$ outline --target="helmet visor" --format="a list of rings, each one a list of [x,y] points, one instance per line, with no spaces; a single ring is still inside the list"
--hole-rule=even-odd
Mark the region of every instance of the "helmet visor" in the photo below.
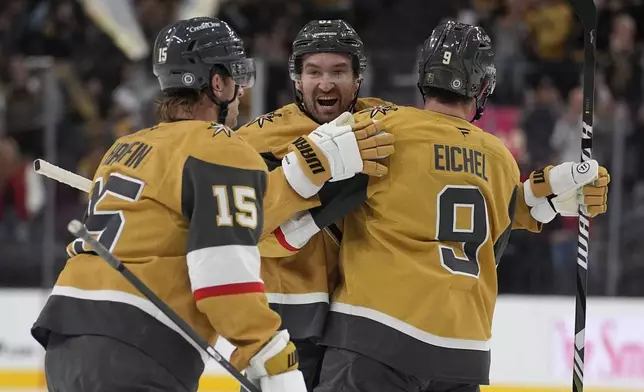
[[[231,74],[230,76],[236,84],[243,88],[249,88],[253,86],[255,81],[255,75],[256,73],[254,59],[250,58],[245,58],[239,60],[233,61],[227,64],[227,68]]]

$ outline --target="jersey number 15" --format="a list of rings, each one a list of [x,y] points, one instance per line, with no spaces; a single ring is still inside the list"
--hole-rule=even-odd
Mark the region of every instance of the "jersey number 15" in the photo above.
[[[140,198],[145,184],[140,180],[117,173],[112,173],[105,182],[100,176],[94,184],[85,219],[87,230],[92,234],[98,236],[98,241],[106,247],[112,253],[124,228],[126,219],[122,210],[110,210],[98,209],[101,202],[109,195],[127,202],[136,202]],[[258,213],[256,203],[256,193],[254,188],[243,186],[216,186],[212,187],[218,210],[216,226],[233,226],[233,222],[246,228],[255,229],[258,223]],[[83,240],[78,239],[74,241],[72,249],[74,254],[87,253],[95,253],[87,250]],[[229,193],[232,193],[232,203],[236,212],[231,214],[231,204],[229,200]]]

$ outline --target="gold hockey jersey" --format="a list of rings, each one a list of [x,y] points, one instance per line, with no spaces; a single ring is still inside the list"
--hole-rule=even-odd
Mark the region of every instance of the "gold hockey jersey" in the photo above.
[[[359,209],[345,216],[340,258],[341,282],[333,297],[322,344],[360,352],[407,374],[438,381],[487,384],[489,376],[491,326],[497,292],[496,268],[511,231],[521,186],[517,164],[511,154],[498,138],[459,118],[410,107],[388,106],[355,114],[356,122],[372,117],[384,122],[385,129],[396,136],[396,153],[388,158],[389,176],[369,179],[370,197]],[[520,216],[514,226],[537,230],[536,221]]]
[[[183,121],[159,125],[119,139],[105,155],[96,173],[84,222],[89,231],[205,339],[214,344],[219,334],[238,347],[230,360],[237,369],[247,368],[249,359],[276,333],[281,321],[279,315],[269,308],[260,276],[260,258],[257,246],[264,226],[271,230],[300,209],[310,208],[318,203],[302,199],[286,185],[279,172],[268,174],[266,164],[254,149],[225,126],[198,121]],[[63,335],[103,335],[118,339],[136,347],[158,361],[182,381],[188,390],[195,391],[204,366],[204,351],[190,343],[179,329],[81,240],[75,240],[67,248],[70,259],[59,277],[46,305],[32,329],[33,336],[46,348],[51,332]]]
[[[316,338],[321,336],[329,307],[329,293],[333,292],[337,282],[337,260],[341,230],[336,224],[313,236],[302,249],[290,249],[281,238],[272,237],[264,239],[260,244],[262,263],[261,271],[270,305],[282,318],[283,327],[288,329],[293,339]],[[289,104],[275,111],[260,116],[240,128],[237,133],[252,145],[269,163],[269,167],[278,168],[281,160],[288,152],[288,145],[294,138],[311,133],[319,125],[294,104]],[[329,183],[318,193],[322,203],[326,194],[333,194],[340,191],[351,192],[349,187],[361,186],[355,181]],[[360,98],[356,104],[356,110],[387,105],[388,103],[377,98]],[[366,185],[369,177],[359,174],[360,180]],[[324,218],[316,216],[314,211],[312,221]],[[366,197],[358,195],[359,199],[357,205]]]

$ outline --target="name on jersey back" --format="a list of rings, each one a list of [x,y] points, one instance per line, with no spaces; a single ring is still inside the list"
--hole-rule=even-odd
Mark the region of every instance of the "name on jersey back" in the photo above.
[[[438,171],[446,171],[458,173],[470,173],[488,182],[486,170],[486,155],[480,151],[471,148],[459,146],[454,146],[443,144],[434,144],[434,169]]]

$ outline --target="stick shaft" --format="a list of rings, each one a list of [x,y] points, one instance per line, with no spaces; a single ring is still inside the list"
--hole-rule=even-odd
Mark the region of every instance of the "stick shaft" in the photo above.
[[[581,143],[581,160],[586,161],[592,159],[592,152],[594,109],[596,33],[597,20],[595,0],[569,0],[572,6],[582,22],[584,29],[583,97]],[[590,219],[580,206],[579,211],[576,289],[575,324],[573,370],[573,381],[572,386],[573,392],[583,392],[586,316],[588,267],[589,247],[589,233]]]
[[[34,171],[39,174],[87,193],[91,190],[92,181],[84,177],[61,168],[46,161],[41,159],[34,160]]]
[[[172,309],[162,300],[144,283],[135,275],[117,258],[99,242],[91,236],[83,224],[78,221],[72,221],[69,225],[69,231],[77,237],[82,239],[93,248],[95,252],[113,268],[119,272],[130,283],[160,310],[198,346],[234,377],[248,392],[260,392],[257,388],[228,361],[204,339]]]

